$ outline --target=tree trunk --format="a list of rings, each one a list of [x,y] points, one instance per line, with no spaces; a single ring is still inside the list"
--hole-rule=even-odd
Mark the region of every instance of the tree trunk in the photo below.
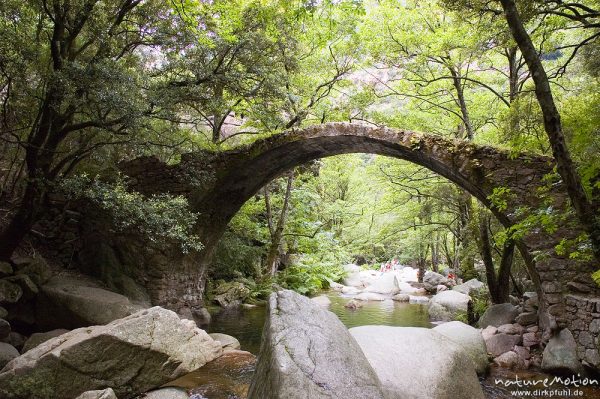
[[[276,226],[273,226],[272,221],[272,217],[270,203],[268,195],[265,195],[267,210],[269,221],[269,226],[271,234],[271,242],[267,254],[265,266],[265,272],[274,277],[278,269],[280,258],[280,248],[283,236],[284,229],[289,207],[290,199],[293,186],[294,174],[292,170],[288,176],[286,190],[282,207]]]
[[[431,245],[431,257],[432,269],[435,273],[439,272],[439,238],[437,232],[433,241]]]
[[[474,132],[470,118],[467,106],[464,95],[464,90],[462,84],[462,80],[458,74],[458,73],[453,67],[449,67],[450,72],[452,76],[453,84],[457,94],[457,102],[461,111],[462,119],[466,131],[467,137],[465,138],[469,141],[472,141],[474,137]],[[464,137],[458,137],[461,139]]]
[[[498,272],[498,275],[496,291],[497,295],[495,303],[505,303],[509,302],[510,286],[510,277],[514,254],[515,245],[513,241],[508,241],[504,246]]]
[[[0,234],[0,260],[9,260],[16,249],[36,221],[40,210],[42,201],[45,197],[53,158],[59,145],[64,137],[60,133],[60,128],[64,121],[56,112],[62,102],[62,94],[58,93],[56,89],[50,89],[40,107],[38,117],[39,123],[33,126],[28,139],[25,154],[25,162],[27,170],[27,181],[24,193],[17,211],[12,217],[9,223]]]
[[[489,241],[489,238],[487,222],[487,218],[482,216],[479,222],[479,241],[480,251],[485,268],[488,287],[492,301],[496,304],[497,292],[497,284],[493,261],[492,253]]]
[[[221,140],[221,132],[225,117],[219,106],[222,103],[224,90],[222,83],[216,83],[213,89],[213,94],[215,99],[216,105],[212,113],[213,120],[212,123],[212,142],[216,144]]]
[[[479,223],[480,240],[480,251],[485,268],[488,287],[493,304],[505,303],[509,301],[510,275],[512,264],[515,245],[513,241],[508,241],[504,246],[497,275],[495,270],[488,229],[488,219],[482,216]]]
[[[523,23],[514,0],[501,0],[504,14],[512,35],[520,50],[527,64],[535,85],[535,93],[543,115],[545,130],[549,139],[559,175],[563,180],[576,213],[582,225],[590,236],[595,257],[600,261],[600,224],[597,207],[586,196],[584,189],[565,142],[560,116],[554,101],[548,77],[535,47]]]
[[[456,250],[461,252],[455,256],[458,261],[457,267],[461,269],[468,270],[473,268],[474,260],[468,253],[466,250],[469,243],[469,232],[468,227],[472,212],[472,198],[470,194],[460,188],[457,200],[459,213],[457,232],[458,245]]]
[[[16,249],[27,234],[35,222],[38,215],[42,196],[34,182],[29,182],[22,200],[17,211],[13,216],[11,220],[4,230],[0,234],[0,260],[4,261],[8,261]]]

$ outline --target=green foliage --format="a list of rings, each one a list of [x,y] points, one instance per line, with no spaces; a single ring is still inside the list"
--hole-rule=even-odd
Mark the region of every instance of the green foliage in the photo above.
[[[508,208],[508,204],[511,199],[513,195],[508,187],[495,187],[492,192],[492,194],[488,196],[488,198],[492,204],[494,206],[500,211],[506,211]]]
[[[460,311],[456,313],[454,317],[454,320],[459,321],[466,324],[469,324],[469,320],[468,313],[463,311]]]
[[[260,277],[260,270],[261,260],[264,255],[264,248],[249,240],[243,236],[237,234],[230,229],[224,234],[217,247],[210,271],[212,278],[219,279],[235,279],[243,276],[247,276],[256,278]]]
[[[592,274],[591,276],[595,283],[599,286],[600,286],[600,270],[598,270],[593,273]]]
[[[582,234],[574,239],[569,239],[563,238],[560,243],[556,245],[555,250],[558,255],[569,257],[571,259],[583,261],[593,261],[593,256],[591,243],[587,234]]]
[[[187,200],[179,195],[175,197],[165,194],[147,197],[133,191],[128,191],[126,185],[122,180],[118,180],[114,183],[107,183],[96,178],[91,180],[86,174],[72,178],[66,179],[61,183],[61,189],[72,199],[87,199],[109,213],[117,231],[126,231],[133,229],[141,233],[151,241],[158,242],[165,240],[178,243],[184,253],[201,250],[203,247],[197,236],[193,235],[193,227],[199,215],[189,211]]]
[[[491,304],[489,294],[487,290],[482,290],[478,291],[470,292],[471,300],[472,298],[471,307],[473,315],[473,320],[477,320],[484,314],[487,309]]]
[[[293,290],[301,294],[310,295],[317,293],[321,290],[329,288],[330,281],[336,282],[341,280],[345,274],[343,270],[339,264],[323,263],[300,263],[286,269],[278,274],[277,281],[280,286]]]

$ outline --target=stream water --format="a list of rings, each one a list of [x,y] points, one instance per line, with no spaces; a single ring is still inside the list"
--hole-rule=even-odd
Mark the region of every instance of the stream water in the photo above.
[[[199,370],[181,378],[172,384],[188,389],[195,399],[245,399],[255,365],[255,358],[250,355],[239,354],[226,356]],[[387,325],[394,326],[431,327],[427,311],[427,306],[423,305],[394,302],[390,300],[379,302],[364,302],[363,307],[357,310],[346,309],[344,305],[350,299],[342,297],[336,292],[326,292],[331,300],[330,308],[348,328],[363,325]],[[241,349],[256,355],[259,351],[262,329],[266,316],[266,307],[240,308],[231,309],[213,309],[213,316],[208,332],[219,332],[235,336],[241,342]],[[516,395],[510,391],[524,390],[514,385],[505,388],[494,380],[514,380],[516,375],[520,380],[537,381],[552,377],[535,370],[520,371],[516,374],[513,371],[492,367],[489,376],[480,380],[486,399],[503,399],[523,397],[535,398],[551,397],[547,394],[535,395],[537,387],[528,387],[524,389],[531,392]],[[566,395],[557,390],[551,398],[571,398],[600,399],[600,391],[596,388],[572,388]]]

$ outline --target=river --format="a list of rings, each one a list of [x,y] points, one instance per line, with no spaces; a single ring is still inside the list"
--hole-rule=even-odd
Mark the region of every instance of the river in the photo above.
[[[178,380],[176,385],[189,389],[195,399],[244,399],[254,371],[255,362],[252,357],[242,355],[223,358],[209,367],[205,367]],[[426,305],[402,303],[389,300],[381,302],[364,302],[363,307],[357,310],[351,310],[344,307],[350,298],[341,297],[337,292],[325,292],[331,300],[330,308],[348,328],[364,325],[381,325],[428,328],[434,326],[429,320]],[[241,349],[257,355],[259,350],[262,330],[266,316],[266,308],[261,306],[250,308],[242,307],[224,310],[220,308],[212,309],[213,318],[208,328],[208,332],[220,332],[234,336],[240,341]],[[538,370],[527,370],[516,373],[508,370],[492,367],[488,376],[480,379],[486,399],[505,399],[519,397],[549,397],[533,395],[538,387],[528,387],[529,394],[515,396],[510,392],[522,389],[514,385],[505,388],[494,380],[515,380],[515,375],[521,380],[536,381],[551,377]],[[553,398],[571,398],[600,399],[600,389],[587,387],[573,389],[565,395],[555,394]],[[575,395],[575,390],[583,392],[583,396]]]

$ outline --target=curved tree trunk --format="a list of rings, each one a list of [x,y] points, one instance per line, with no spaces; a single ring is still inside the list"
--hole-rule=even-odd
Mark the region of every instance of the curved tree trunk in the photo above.
[[[482,217],[479,224],[480,230],[480,249],[485,268],[489,292],[493,303],[497,304],[509,302],[511,267],[512,267],[515,245],[513,241],[508,241],[504,246],[497,274],[495,270],[490,243],[490,239],[488,229],[488,218]]]
[[[589,235],[592,242],[595,257],[600,261],[600,217],[594,201],[588,200],[582,184],[565,142],[560,115],[554,101],[548,77],[535,47],[523,23],[514,0],[501,0],[506,20],[513,36],[528,66],[535,85],[535,93],[543,115],[545,130],[549,139],[558,172],[563,180],[575,211],[582,225]]]
[[[280,261],[280,248],[283,236],[287,216],[289,208],[290,199],[293,186],[294,176],[293,170],[288,175],[286,190],[282,207],[276,226],[273,226],[272,219],[272,215],[268,191],[265,187],[265,204],[267,208],[267,215],[270,233],[271,233],[271,242],[267,254],[265,265],[265,272],[273,277],[278,269]]]

